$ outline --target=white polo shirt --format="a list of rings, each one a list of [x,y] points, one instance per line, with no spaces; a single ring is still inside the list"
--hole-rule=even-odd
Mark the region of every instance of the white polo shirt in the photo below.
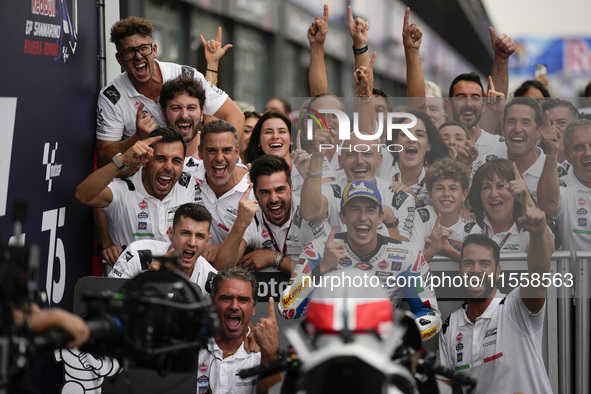
[[[506,157],[506,150],[507,150],[504,138],[498,135],[489,133],[481,128],[481,134],[475,144],[478,150],[478,156],[472,165],[471,176],[472,179],[478,168],[488,161],[497,158]]]
[[[424,236],[429,238],[437,220],[437,215],[432,205],[427,207],[418,208],[415,212],[412,230],[409,236],[409,242],[415,246],[420,250],[424,250],[425,245]],[[447,226],[453,233],[446,239],[455,250],[460,251],[464,240],[469,234],[482,234],[482,229],[477,225],[475,221],[463,222],[458,214],[457,222],[451,226]],[[404,236],[407,236],[406,230]]]
[[[506,298],[498,291],[484,313],[473,323],[469,320],[464,309],[457,310],[445,322],[439,336],[438,362],[443,366],[463,373],[477,379],[476,393],[482,394],[513,393],[524,393],[549,394],[553,392],[543,363],[542,346],[545,306],[535,315],[530,312],[524,304],[519,295],[519,288],[515,288]]]
[[[409,186],[415,194],[419,200],[419,206],[431,205],[425,181],[426,169],[425,167],[422,167],[418,182],[413,185]],[[401,171],[399,167],[399,163],[396,161],[393,165],[393,169],[391,173],[391,182],[402,182],[402,176]]]
[[[107,186],[112,190],[113,200],[107,207],[101,208],[107,217],[110,236],[115,245],[129,245],[134,241],[142,239],[151,239],[163,241],[168,241],[167,232],[173,221],[174,214],[178,206],[188,202],[194,202],[195,182],[188,173],[183,172],[177,182],[166,197],[161,200],[148,194],[144,187],[142,180],[143,167],[131,177],[122,179],[116,178]]]
[[[152,115],[155,124],[162,127],[166,125],[160,104],[144,96],[137,91],[126,72],[123,72],[114,79],[111,84],[101,90],[98,97],[96,114],[97,120],[96,138],[100,140],[113,141],[125,140],[135,133],[137,112],[140,103],[144,104],[143,112]],[[206,99],[204,105],[204,113],[211,115],[215,114],[228,98],[227,94],[207,81],[203,75],[194,68],[173,63],[155,61],[161,71],[164,82],[182,75],[190,76],[201,82],[206,94]]]
[[[561,250],[580,250],[578,251],[590,250],[591,240],[591,189],[582,184],[572,171],[559,179],[560,186],[559,188],[563,205],[557,218],[558,229],[558,233],[562,243]]]
[[[218,198],[207,182],[205,168],[200,161],[190,157],[185,163],[184,169],[190,173],[195,182],[195,202],[207,208],[212,216],[212,223],[210,231],[212,236],[210,244],[220,244],[224,241],[237,218],[239,201],[248,188],[248,172],[234,187]],[[254,199],[254,195],[251,190],[250,199]]]
[[[520,231],[515,222],[508,231],[502,232],[495,234],[492,228],[490,220],[485,213],[483,221],[483,233],[489,238],[495,241],[499,246],[501,252],[507,251],[516,252],[525,252],[530,240],[530,233],[527,231]]]
[[[251,394],[256,392],[257,377],[255,376],[243,379],[236,374],[240,370],[260,365],[261,356],[261,352],[247,354],[244,348],[244,342],[234,354],[223,359],[223,352],[219,347],[214,339],[210,338],[206,348],[201,349],[199,353],[197,377],[198,385],[197,393],[206,393],[209,387],[212,393],[219,394]]]
[[[113,267],[108,276],[111,278],[132,278],[141,272],[147,269],[151,260],[150,256],[155,257],[163,256],[168,250],[170,246],[170,242],[157,241],[153,240],[141,240],[132,243],[124,250]],[[210,263],[200,255],[196,260],[192,274],[189,280],[197,284],[203,293],[210,294],[211,282],[218,271],[212,267]],[[150,251],[150,254],[145,253]]]
[[[306,245],[316,239],[327,239],[331,229],[327,220],[320,222],[310,222],[303,219],[300,213],[300,202],[298,196],[292,196],[292,202],[291,215],[289,220],[281,226],[274,225],[267,220],[261,208],[256,213],[253,222],[246,230],[244,234],[244,238],[248,245],[255,250],[264,248],[278,251],[282,253],[285,244],[286,255],[296,262]]]

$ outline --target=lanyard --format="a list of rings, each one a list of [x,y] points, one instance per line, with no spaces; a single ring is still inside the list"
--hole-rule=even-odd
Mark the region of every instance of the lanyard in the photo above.
[[[274,247],[276,251],[283,254],[284,255],[286,255],[287,248],[287,244],[288,236],[291,226],[293,222],[290,217],[290,223],[288,227],[283,246],[282,251],[282,253],[279,249],[278,245],[272,232],[267,223],[265,218],[265,214],[263,212],[262,216],[263,220],[263,224],[264,224],[268,232]]]

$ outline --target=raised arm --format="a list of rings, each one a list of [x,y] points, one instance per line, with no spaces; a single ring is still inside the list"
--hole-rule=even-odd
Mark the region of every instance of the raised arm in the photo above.
[[[113,201],[113,195],[108,185],[121,171],[113,161],[105,166],[90,174],[82,183],[77,186],[75,194],[76,198],[83,204],[93,207],[106,207]],[[153,149],[149,146],[153,143],[160,140],[162,136],[158,136],[145,139],[137,142],[123,154],[119,156],[119,160],[123,166],[143,165],[148,162],[153,153]]]
[[[217,270],[221,270],[229,266],[236,265],[243,255],[246,248],[247,244],[244,238],[244,233],[253,220],[254,216],[258,210],[258,202],[248,198],[254,185],[251,184],[241,198],[239,202],[237,218],[228,235],[219,248],[215,257],[214,266]]]
[[[353,19],[352,7],[348,5],[348,25],[350,34],[353,41],[353,49],[355,65],[356,70],[363,66],[367,66],[370,61],[370,57],[368,49],[368,37],[369,23],[360,17]]]
[[[489,31],[491,39],[491,45],[494,52],[494,59],[491,74],[492,77],[495,82],[496,91],[503,93],[506,97],[508,94],[509,74],[508,70],[509,58],[515,51],[517,47],[511,37],[505,34],[497,35],[495,30],[493,27],[489,27]]]
[[[423,109],[425,105],[425,100],[418,100],[412,98],[422,98],[426,97],[425,88],[424,77],[419,55],[419,50],[422,40],[422,31],[417,27],[415,23],[410,24],[410,8],[406,8],[404,18],[402,35],[402,39],[405,52],[406,64],[406,72],[408,96],[410,98],[409,109]]]
[[[544,113],[544,124],[542,130],[542,138],[546,147],[546,156],[543,169],[537,187],[537,197],[539,208],[545,212],[551,217],[557,217],[562,207],[557,168],[556,164],[560,148],[559,132],[556,127],[550,125],[548,113]]]
[[[322,192],[322,169],[325,156],[321,149],[322,144],[335,144],[329,131],[324,129],[314,130],[313,141],[313,151],[311,156],[307,174],[304,180],[301,191],[301,197],[300,212],[305,220],[314,222],[324,220],[328,214],[328,201]]]
[[[328,93],[328,81],[324,56],[324,44],[328,29],[328,5],[325,4],[322,18],[318,17],[314,21],[309,28],[307,35],[310,45],[311,54],[310,59],[309,82],[310,96],[315,97],[320,94]]]
[[[216,40],[205,40],[202,34],[200,37],[201,41],[204,46],[204,51],[207,64],[206,69],[205,78],[217,87],[218,79],[219,60],[224,56],[228,49],[232,48],[233,44],[227,44],[222,47],[222,29],[220,25],[218,29]]]

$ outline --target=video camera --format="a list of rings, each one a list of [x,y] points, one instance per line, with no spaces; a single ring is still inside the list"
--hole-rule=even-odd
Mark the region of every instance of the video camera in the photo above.
[[[209,298],[202,296],[197,286],[183,274],[166,268],[165,262],[179,263],[176,259],[160,258],[163,263],[160,271],[147,271],[127,281],[118,292],[103,292],[85,293],[82,297],[88,311],[84,318],[91,332],[90,339],[80,350],[103,356],[108,356],[127,361],[126,365],[157,370],[163,374],[169,371],[178,372],[196,371],[198,350],[217,329],[220,321]],[[38,352],[63,348],[72,339],[68,333],[58,328],[49,329],[42,332],[31,332],[26,325],[20,325],[15,322],[13,312],[17,310],[27,311],[30,304],[38,298],[44,299],[37,291],[37,271],[39,256],[37,248],[20,243],[15,245],[0,244],[0,301],[2,321],[0,325],[0,394],[4,393],[14,377],[26,370],[30,361]],[[26,202],[17,202],[14,209],[15,239],[20,240],[22,225],[26,217]]]

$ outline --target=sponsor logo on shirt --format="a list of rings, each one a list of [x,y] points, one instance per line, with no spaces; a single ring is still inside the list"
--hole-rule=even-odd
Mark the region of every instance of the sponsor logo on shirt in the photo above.
[[[496,343],[496,340],[494,340],[483,344],[483,347],[485,347],[493,345]]]
[[[206,372],[208,368],[206,364],[204,363],[202,363],[199,367],[199,371],[202,371],[200,372],[204,373]]]
[[[587,225],[587,218],[578,218],[578,226],[581,227],[586,227]]]
[[[497,328],[492,328],[494,329],[487,330],[485,334],[485,338],[492,336],[497,334]]]
[[[388,266],[388,263],[384,260],[382,260],[382,261],[378,263],[378,267],[383,270],[384,268],[385,270]]]
[[[388,255],[388,259],[401,260],[405,260],[407,256],[402,255],[393,253],[389,253]]]
[[[339,261],[339,265],[343,266],[344,267],[348,267],[352,265],[352,262],[350,258],[346,257],[344,257]]]
[[[395,275],[391,272],[383,271],[375,271],[375,275],[378,277],[389,277]]]
[[[264,249],[265,248],[269,248],[270,249],[272,247],[273,243],[273,241],[269,239],[265,241],[264,241],[262,245]]]
[[[147,228],[147,223],[145,222],[141,222],[139,223],[138,224],[138,230],[146,230]]]
[[[394,261],[392,263],[391,270],[394,271],[400,271],[402,267],[402,262]]]
[[[138,205],[140,209],[145,210],[148,206],[147,202],[144,200],[142,200]]]
[[[456,346],[456,351],[458,351],[458,352],[462,350],[463,350],[463,345],[460,341]]]
[[[362,270],[369,270],[373,267],[369,264],[365,263],[362,262],[355,265],[355,268]]]
[[[576,211],[577,215],[582,216],[587,214],[588,212],[585,208],[581,208]]]
[[[144,211],[143,211],[138,214],[138,219],[141,220],[147,220],[148,218],[148,214]]]
[[[459,341],[463,338],[463,334],[461,332],[456,336],[456,340]]]
[[[404,254],[408,254],[408,251],[406,249],[394,248],[387,248],[386,251],[391,252],[401,253]]]
[[[461,352],[457,354],[457,360],[458,364],[460,362],[462,362],[463,358],[463,352],[462,354]]]
[[[579,199],[577,201],[578,204],[582,206],[586,204],[586,200],[581,197],[579,197]]]
[[[306,287],[302,285],[305,282],[300,282],[296,287],[292,289],[292,290],[288,295],[288,296],[282,299],[283,308],[284,307],[288,307],[303,290]]]

